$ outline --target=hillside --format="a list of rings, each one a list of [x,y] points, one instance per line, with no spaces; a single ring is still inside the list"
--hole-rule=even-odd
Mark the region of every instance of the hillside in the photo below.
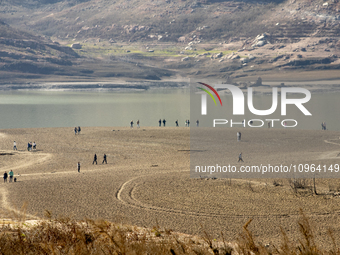
[[[62,79],[67,80],[86,80],[98,77],[125,77],[129,76],[132,78],[141,79],[159,80],[163,76],[170,76],[173,72],[156,68],[141,66],[137,67],[132,63],[117,60],[106,64],[96,60],[80,56],[70,47],[61,45],[57,42],[51,40],[45,36],[39,36],[16,29],[1,21],[0,22],[0,70],[1,80],[0,84],[15,83],[21,83],[24,79],[26,84],[28,79],[41,79],[53,81]],[[134,74],[130,75],[132,69]]]
[[[139,66],[143,65],[170,71],[166,76],[176,74],[186,77],[197,77],[240,78],[253,79],[259,75],[271,77],[277,76],[292,77],[286,73],[316,70],[327,70],[323,77],[339,78],[336,70],[340,69],[340,40],[340,4],[337,0],[325,1],[321,0],[313,1],[306,0],[272,1],[176,0],[121,0],[111,1],[99,0],[95,1],[77,0],[30,0],[23,3],[19,1],[3,0],[0,9],[2,19],[12,26],[37,34],[43,35],[66,46],[78,41],[83,48],[74,51],[81,56],[96,62],[96,64],[118,62],[128,63]],[[95,75],[97,70],[92,70]]]
[[[72,70],[73,62],[80,56],[69,47],[61,46],[57,43],[43,37],[37,36],[15,29],[0,21],[0,72],[3,79],[7,77],[37,78],[43,75],[48,75],[58,72],[61,76],[70,73],[70,67]]]

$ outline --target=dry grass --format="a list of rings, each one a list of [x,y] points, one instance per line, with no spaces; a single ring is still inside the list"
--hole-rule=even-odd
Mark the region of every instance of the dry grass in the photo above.
[[[297,242],[289,239],[285,231],[281,227],[281,244],[279,247],[271,246],[268,244],[264,245],[260,243],[256,242],[253,234],[248,228],[248,227],[252,220],[249,220],[243,227],[243,232],[241,233],[236,246],[238,254],[254,254],[263,255],[267,254],[294,255],[306,255],[329,254],[340,254],[340,250],[336,243],[331,229],[328,230],[328,237],[332,240],[333,246],[330,250],[326,250],[322,247],[317,245],[314,236],[313,226],[311,226],[308,218],[301,209],[300,212],[300,218],[297,223],[299,227],[300,237]]]
[[[340,250],[335,241],[332,230],[328,230],[328,235],[334,246],[329,250],[325,250],[316,244],[314,237],[313,228],[306,216],[301,209],[298,224],[300,232],[300,238],[296,241],[291,241],[281,227],[282,240],[279,247],[258,243],[249,227],[251,219],[245,224],[235,244],[226,243],[222,232],[222,240],[213,239],[207,232],[203,231],[203,237],[197,237],[174,233],[170,230],[162,229],[157,225],[152,229],[140,228],[118,224],[103,220],[92,220],[76,221],[68,217],[53,219],[50,212],[46,211],[47,220],[34,225],[26,225],[23,220],[17,225],[4,224],[0,229],[0,254],[173,254],[249,254],[262,255],[266,254],[295,255],[340,254]]]

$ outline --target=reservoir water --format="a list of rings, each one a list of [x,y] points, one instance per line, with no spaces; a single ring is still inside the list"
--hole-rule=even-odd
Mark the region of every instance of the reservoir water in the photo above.
[[[96,126],[120,127],[124,126],[128,127],[132,119],[135,124],[139,118],[141,126],[158,126],[158,119],[167,119],[166,126],[174,126],[177,119],[180,126],[184,126],[185,120],[190,118],[191,126],[195,126],[196,119],[200,119],[200,126],[212,127],[211,118],[223,118],[230,120],[233,116],[225,109],[232,109],[232,98],[230,94],[220,95],[224,105],[222,109],[214,105],[213,101],[208,99],[208,114],[211,119],[207,120],[190,110],[190,108],[200,109],[200,96],[191,97],[189,89],[170,89],[163,88],[138,91],[121,92],[105,91],[76,91],[40,91],[36,90],[20,91],[16,90],[10,91],[0,91],[0,129],[17,128]],[[312,93],[312,99],[304,105],[311,112],[313,116],[304,116],[298,108],[290,104],[287,109],[287,118],[299,120],[298,129],[321,129],[321,123],[326,122],[328,130],[340,130],[340,93]],[[254,107],[258,109],[269,109],[273,98],[269,95],[254,95]],[[266,116],[254,116],[246,111],[245,116],[234,118],[235,121],[254,119],[266,119]],[[280,113],[280,100],[277,110],[270,118],[285,119]],[[275,127],[280,128],[280,124]]]
[[[166,126],[174,126],[176,120],[184,120],[190,118],[189,91],[182,89],[153,89],[139,92],[81,92],[59,91],[0,91],[0,129],[19,128],[53,127],[96,126],[107,126],[116,127],[129,126],[132,119],[135,124],[139,118],[141,127],[146,126],[157,126],[159,118],[167,120]]]

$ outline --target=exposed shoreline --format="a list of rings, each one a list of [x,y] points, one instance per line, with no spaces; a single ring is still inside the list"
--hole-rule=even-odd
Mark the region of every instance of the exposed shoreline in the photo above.
[[[99,82],[47,82],[35,83],[31,82],[26,84],[9,84],[0,86],[0,91],[3,90],[46,90],[73,91],[71,90],[78,91],[84,90],[91,91],[96,91],[101,90],[105,91],[126,90],[146,90],[156,88],[183,88],[188,87],[188,83],[183,81],[133,81],[130,82],[118,80],[117,82],[111,82],[107,81]]]
[[[168,79],[170,80],[156,81],[126,81],[122,80],[106,81],[95,81],[89,82],[84,81],[46,82],[13,83],[9,84],[4,82],[0,87],[0,91],[17,90],[33,90],[56,91],[140,91],[152,89],[167,88],[190,88],[190,79]],[[252,86],[256,91],[258,93],[266,93],[270,92],[272,87],[279,87],[286,86],[288,87],[293,86],[304,87],[315,93],[326,92],[340,92],[340,79],[330,79],[328,80],[300,81],[277,82],[279,81],[263,81],[263,86]],[[244,89],[244,83],[241,82],[239,86]],[[198,78],[191,82],[201,81]],[[212,78],[210,82],[215,82]],[[224,81],[216,81],[222,83]],[[207,82],[206,79],[201,79],[203,80]]]
[[[55,216],[70,216],[77,219],[90,218],[95,219],[99,218],[152,228],[157,223],[162,227],[189,234],[201,234],[202,228],[217,239],[223,230],[228,241],[232,241],[246,221],[252,217],[251,229],[261,242],[277,244],[281,241],[280,226],[284,229],[291,240],[296,240],[300,232],[295,224],[299,217],[299,209],[303,209],[313,225],[318,227],[317,240],[327,246],[327,228],[332,227],[338,241],[339,197],[335,191],[338,184],[338,179],[317,179],[318,196],[311,195],[309,189],[301,189],[297,195],[293,193],[287,180],[275,180],[279,185],[273,185],[273,179],[245,180],[213,179],[189,179],[190,152],[189,129],[184,127],[171,127],[115,128],[115,132],[110,127],[83,127],[80,135],[75,135],[71,128],[42,128],[8,129],[0,131],[1,172],[12,170],[18,179],[17,183],[0,183],[1,196],[0,211],[10,213],[10,208],[20,208],[24,202],[28,202],[27,213],[43,219],[43,210],[48,210]],[[242,129],[242,142],[236,142],[236,129],[232,128],[225,131],[226,147],[226,159],[232,164],[238,165],[237,160],[238,152],[243,151],[246,165],[258,165],[264,162],[306,164],[338,164],[340,150],[339,131],[303,130],[253,130],[249,128]],[[37,150],[29,153],[26,148],[27,141],[37,141]],[[108,156],[108,164],[101,164],[105,152]],[[12,151],[13,140],[17,141],[18,151]],[[98,164],[92,164],[94,152],[98,157]],[[77,173],[76,164],[81,161],[81,172]]]

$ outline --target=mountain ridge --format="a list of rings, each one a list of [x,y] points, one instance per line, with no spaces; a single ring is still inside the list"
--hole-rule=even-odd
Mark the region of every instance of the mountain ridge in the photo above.
[[[17,1],[3,0],[0,10],[3,20],[14,28],[18,27],[25,31],[43,36],[68,48],[75,42],[79,44],[81,49],[72,49],[82,57],[75,62],[81,65],[83,58],[90,58],[99,65],[92,73],[100,76],[98,71],[104,62],[109,63],[116,61],[115,69],[122,60],[130,62],[131,73],[135,72],[136,66],[144,66],[150,68],[161,68],[167,70],[167,76],[175,73],[184,77],[203,77],[216,76],[223,79],[232,78],[253,77],[272,74],[281,75],[281,73],[317,70],[337,70],[339,65],[340,47],[340,4],[337,0],[327,1],[292,0],[288,1],[256,1],[162,0],[96,1],[34,0],[26,1],[24,6]],[[332,74],[333,78],[340,75]]]

